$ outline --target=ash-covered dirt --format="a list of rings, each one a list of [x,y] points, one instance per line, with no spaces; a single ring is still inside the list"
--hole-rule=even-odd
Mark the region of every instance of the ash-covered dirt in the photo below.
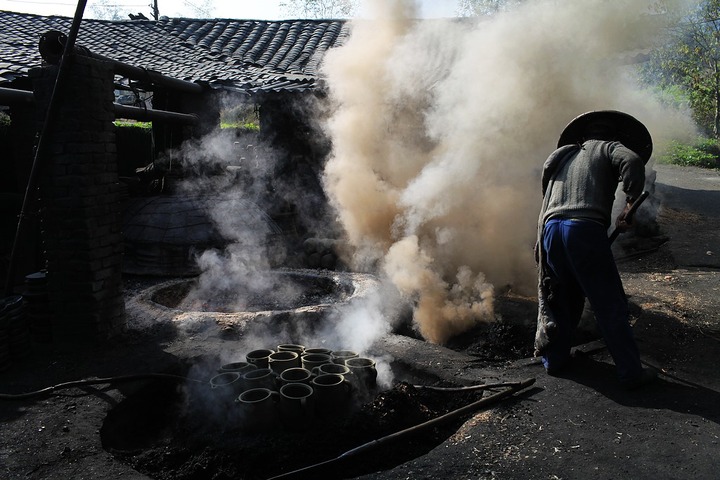
[[[718,274],[714,271],[678,271],[662,237],[643,247],[643,253],[618,254],[643,359],[664,369],[666,374],[649,395],[622,396],[613,385],[612,367],[603,349],[582,359],[583,371],[568,379],[552,379],[530,362],[536,305],[533,299],[507,294],[497,297],[497,322],[481,325],[449,341],[447,347],[470,360],[444,365],[458,373],[449,381],[412,372],[396,372],[398,381],[386,390],[374,392],[334,421],[325,421],[300,430],[285,429],[281,424],[271,431],[251,433],[209,414],[189,415],[186,382],[153,380],[73,388],[26,400],[2,401],[0,407],[3,434],[0,443],[2,478],[80,478],[90,472],[90,478],[219,479],[264,479],[320,463],[319,467],[291,478],[361,478],[369,480],[412,478],[464,478],[472,464],[479,478],[621,478],[633,471],[632,478],[657,478],[655,469],[629,470],[610,457],[603,460],[598,474],[586,476],[586,459],[615,454],[615,444],[605,445],[609,430],[616,431],[623,450],[654,459],[659,451],[675,474],[681,469],[680,450],[704,437],[711,448],[713,432],[694,434],[683,425],[699,417],[697,425],[717,424],[718,380],[716,365],[720,335],[714,317]],[[190,355],[170,330],[160,329],[120,337],[104,350],[84,355],[39,350],[25,362],[1,374],[6,393],[19,393],[82,378],[159,371],[185,376],[204,354]],[[542,396],[535,389],[516,399],[408,435],[356,456],[332,461],[350,450],[427,421],[481,399],[481,391],[448,392],[417,388],[412,385],[457,386],[533,376],[542,382]],[[707,472],[716,460],[693,455],[694,472]],[[148,279],[127,277],[126,288],[135,292],[148,287]],[[581,344],[594,338],[591,330],[579,333],[576,343]],[[198,346],[213,340],[200,331],[194,341]],[[665,448],[669,440],[680,445],[678,452]],[[540,454],[552,443],[555,454]],[[456,459],[444,463],[437,456]],[[647,443],[638,431],[647,431]],[[587,456],[569,455],[577,450]],[[650,412],[660,412],[662,420]]]
[[[89,478],[96,480],[167,478],[220,479],[264,478],[335,458],[350,449],[472,402],[480,393],[436,392],[411,387],[415,384],[452,386],[534,377],[538,383],[517,396],[423,432],[310,473],[305,478],[381,480],[431,479],[601,479],[716,478],[720,463],[716,454],[720,440],[720,376],[716,365],[720,354],[719,296],[720,275],[717,243],[718,215],[701,217],[677,209],[666,209],[659,215],[662,234],[640,243],[620,237],[617,258],[631,306],[635,333],[644,362],[662,369],[657,383],[635,393],[618,389],[611,360],[602,345],[587,349],[587,355],[578,357],[578,368],[564,378],[548,377],[530,354],[535,306],[533,300],[508,295],[498,298],[499,321],[456,337],[447,344],[457,357],[420,342],[407,362],[415,366],[389,388],[374,395],[336,425],[241,438],[238,428],[183,416],[186,401],[177,381],[110,382],[65,389],[26,399],[4,399],[0,404],[0,479],[48,479]],[[148,372],[183,374],[206,354],[200,347],[214,348],[225,340],[223,335],[198,329],[189,340],[168,327],[129,333],[94,351],[55,352],[45,345],[33,345],[33,354],[0,373],[2,393],[17,394],[78,379]],[[664,192],[667,199],[695,192],[704,205],[720,205],[719,193],[703,183],[697,190],[679,189]],[[141,280],[127,278],[126,289],[146,288]],[[427,373],[434,369],[448,373],[443,379]]]

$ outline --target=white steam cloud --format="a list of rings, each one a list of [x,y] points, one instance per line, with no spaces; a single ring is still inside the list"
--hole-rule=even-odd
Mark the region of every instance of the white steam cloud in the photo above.
[[[373,18],[354,21],[352,34],[345,46],[329,52],[324,66],[335,109],[326,126],[334,146],[324,173],[324,183],[354,252],[346,261],[356,268],[381,270],[403,296],[414,304],[414,321],[422,336],[432,342],[441,343],[481,321],[492,320],[495,289],[510,286],[518,292],[534,293],[535,266],[532,254],[540,201],[539,171],[566,124],[575,116],[593,109],[618,109],[636,116],[653,134],[657,151],[669,136],[690,135],[694,130],[686,114],[667,110],[635,83],[632,67],[622,66],[629,52],[650,46],[662,31],[664,17],[649,14],[649,2],[634,0],[530,0],[512,11],[481,20],[413,20],[419,11],[411,0],[372,0]]]

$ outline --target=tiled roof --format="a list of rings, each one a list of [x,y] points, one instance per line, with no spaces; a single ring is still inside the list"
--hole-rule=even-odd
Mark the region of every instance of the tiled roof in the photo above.
[[[265,91],[291,91],[311,89],[317,86],[320,63],[327,49],[340,45],[348,36],[349,24],[342,20],[303,20],[267,21],[216,19],[169,19],[164,17],[157,21],[140,20],[114,21],[86,19],[82,22],[76,44],[87,48],[93,53],[135,66],[157,71],[167,76],[189,81],[206,83],[213,87],[241,90],[250,93]],[[57,30],[67,34],[72,22],[71,18],[54,16],[48,17],[19,13],[0,11],[0,86],[19,77],[25,77],[29,70],[42,64],[37,45],[41,35],[50,30]]]

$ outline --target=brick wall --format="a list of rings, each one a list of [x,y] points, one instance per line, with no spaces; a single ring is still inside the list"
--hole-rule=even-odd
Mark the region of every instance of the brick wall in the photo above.
[[[49,137],[47,155],[43,158],[39,185],[41,234],[47,265],[47,278],[50,303],[54,316],[51,330],[54,345],[61,349],[83,344],[97,344],[117,333],[124,327],[124,303],[121,272],[122,250],[120,187],[118,179],[113,106],[113,73],[109,64],[85,57],[76,57],[69,68],[56,121]],[[44,116],[52,93],[58,67],[51,66],[33,70],[34,91],[39,114]]]

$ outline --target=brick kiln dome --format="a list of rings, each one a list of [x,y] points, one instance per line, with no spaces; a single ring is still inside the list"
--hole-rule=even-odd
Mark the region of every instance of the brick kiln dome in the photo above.
[[[209,205],[216,205],[223,199],[218,195],[203,195],[172,194],[148,197],[132,198],[127,201],[124,211],[123,226],[124,250],[123,273],[146,275],[175,276],[196,275],[200,273],[194,256],[210,248],[221,248],[229,243],[215,225],[209,212]],[[233,198],[233,215],[238,211],[242,212],[238,221],[250,230],[275,234],[281,233],[280,229],[260,207],[251,201]]]

